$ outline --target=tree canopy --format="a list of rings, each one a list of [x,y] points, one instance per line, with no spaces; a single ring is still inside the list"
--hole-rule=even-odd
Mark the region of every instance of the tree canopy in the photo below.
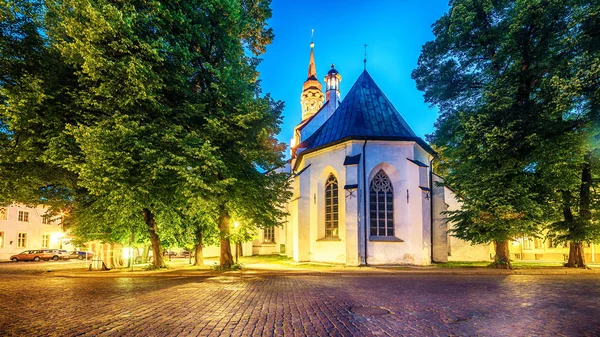
[[[588,128],[594,119],[586,105],[591,101],[582,97],[582,88],[571,80],[585,72],[577,60],[588,53],[581,49],[585,34],[581,24],[584,12],[597,9],[599,5],[576,1],[486,1],[456,0],[450,2],[451,10],[433,25],[435,40],[424,44],[418,64],[412,75],[428,103],[438,107],[440,113],[435,131],[428,139],[442,152],[446,173],[445,180],[457,193],[463,207],[449,216],[456,223],[455,236],[476,243],[496,242],[496,256],[499,266],[509,266],[508,241],[520,235],[539,235],[539,225],[553,217],[552,202],[556,196],[557,187],[577,185],[577,176],[581,182],[581,164],[585,150],[582,139],[583,129]],[[587,66],[598,67],[596,61],[588,60]],[[587,82],[597,92],[597,77],[595,83]]]
[[[161,228],[183,226],[201,227],[196,212],[186,210],[201,204],[226,206],[230,212],[262,225],[275,225],[279,213],[265,203],[282,199],[286,194],[285,178],[279,174],[263,174],[281,165],[284,146],[275,140],[281,121],[282,104],[261,93],[256,68],[259,62],[258,56],[272,40],[274,34],[265,21],[271,16],[270,1],[167,1],[53,0],[44,2],[20,1],[10,4],[3,3],[0,43],[9,47],[0,56],[1,71],[0,96],[2,103],[2,160],[0,170],[5,176],[14,176],[15,180],[3,180],[2,201],[39,203],[48,200],[51,192],[56,199],[73,204],[73,216],[84,231],[109,240],[124,241],[131,232],[145,227],[151,239],[157,268],[163,266],[159,235]],[[168,221],[173,214],[179,214],[181,221]],[[179,232],[165,229],[166,234]],[[256,198],[253,208],[250,198]]]

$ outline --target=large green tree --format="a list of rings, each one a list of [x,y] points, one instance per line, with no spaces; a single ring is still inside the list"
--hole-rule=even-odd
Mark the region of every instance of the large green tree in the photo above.
[[[554,165],[545,165],[554,176],[551,180],[557,185],[555,196],[555,210],[559,213],[558,220],[550,223],[548,236],[557,242],[570,243],[569,259],[566,266],[586,268],[585,255],[583,249],[583,243],[599,242],[600,238],[600,222],[598,218],[599,210],[598,200],[600,196],[598,192],[600,171],[600,139],[599,135],[600,111],[600,1],[583,2],[575,2],[569,27],[570,34],[566,37],[564,55],[570,61],[564,69],[553,76],[551,82],[555,89],[553,103],[564,108],[564,113],[557,119],[554,130],[560,140],[548,145],[544,152],[546,161],[555,161]]]
[[[273,35],[265,22],[270,16],[269,1],[108,1],[52,0],[47,2],[23,1],[2,4],[1,42],[3,47],[1,76],[3,175],[13,177],[10,186],[3,186],[2,200],[37,202],[50,199],[51,193],[66,202],[74,203],[74,217],[86,231],[113,240],[124,240],[143,223],[152,243],[155,267],[163,267],[159,232],[170,225],[168,216],[202,200],[227,206],[243,185],[269,192],[265,179],[258,179],[254,185],[252,178],[280,163],[282,146],[273,139],[280,123],[281,104],[261,95],[256,70],[258,59],[250,56],[264,52]],[[18,179],[31,181],[26,185],[17,183]],[[31,172],[32,177],[23,178],[25,172]]]
[[[452,213],[450,217],[456,224],[455,236],[476,243],[495,242],[497,267],[510,267],[508,244],[514,237],[522,235],[538,235],[540,223],[548,219],[550,213],[548,202],[553,194],[548,182],[543,180],[539,159],[541,143],[553,141],[565,132],[575,131],[577,125],[567,126],[560,117],[574,107],[571,103],[565,107],[552,102],[556,87],[552,80],[555,75],[562,74],[569,65],[571,48],[568,44],[573,37],[570,28],[577,2],[508,0],[482,1],[456,0],[450,2],[451,10],[433,25],[435,40],[424,45],[417,68],[412,72],[418,88],[424,92],[425,100],[439,108],[440,114],[435,131],[430,139],[443,153],[447,169],[446,182],[455,189],[462,204],[461,210]]]

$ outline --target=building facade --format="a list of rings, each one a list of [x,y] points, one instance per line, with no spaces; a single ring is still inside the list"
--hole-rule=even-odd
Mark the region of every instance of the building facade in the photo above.
[[[64,235],[60,217],[51,218],[45,215],[47,210],[44,206],[30,207],[18,204],[13,204],[9,206],[0,207],[0,260],[8,260],[10,256],[29,249],[53,248],[56,249],[73,249]]]

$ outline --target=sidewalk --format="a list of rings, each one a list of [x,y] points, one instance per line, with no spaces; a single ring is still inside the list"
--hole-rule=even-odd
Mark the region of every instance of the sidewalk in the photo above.
[[[50,271],[43,275],[55,277],[107,277],[112,278],[139,277],[205,277],[228,276],[240,277],[257,276],[310,276],[390,276],[415,274],[472,275],[556,275],[579,274],[600,274],[600,265],[593,265],[588,270],[559,267],[539,267],[508,270],[502,269],[472,267],[446,268],[435,266],[383,266],[353,267],[307,264],[297,263],[291,266],[287,265],[267,263],[244,263],[243,270],[231,271],[219,271],[209,268],[217,262],[209,259],[205,263],[206,268],[191,267],[186,260],[169,261],[167,269],[147,271],[143,269],[145,265],[136,265],[133,270],[126,268],[117,268],[106,271],[95,270],[91,271],[85,268],[68,270]]]

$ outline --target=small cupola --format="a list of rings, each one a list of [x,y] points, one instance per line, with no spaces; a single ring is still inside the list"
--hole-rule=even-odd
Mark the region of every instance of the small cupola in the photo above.
[[[340,84],[342,78],[341,76],[335,68],[334,64],[332,64],[330,69],[325,77],[326,87],[326,91],[335,90],[339,92],[339,82]]]
[[[329,101],[330,108],[334,110],[339,106],[340,100],[340,92],[339,87],[342,77],[339,73],[335,68],[334,64],[332,64],[330,69],[325,77],[326,89],[326,100]]]

